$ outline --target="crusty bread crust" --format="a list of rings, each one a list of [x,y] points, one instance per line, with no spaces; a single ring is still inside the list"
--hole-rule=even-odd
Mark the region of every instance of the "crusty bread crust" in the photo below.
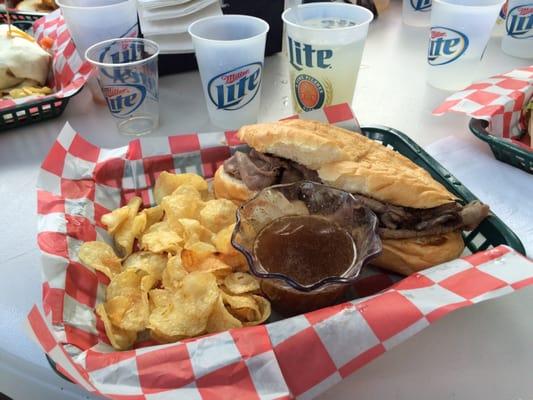
[[[326,138],[316,134],[310,130],[302,129],[288,125],[276,123],[267,123],[263,124],[248,125],[241,128],[238,133],[240,140],[245,142],[259,152],[268,153],[295,161],[311,169],[317,170],[321,166],[331,162],[348,160],[351,158],[349,154],[343,150],[343,146],[338,142],[330,138]]]
[[[213,182],[213,187],[216,198],[223,198],[231,200],[238,204],[242,203],[252,197],[256,192],[249,190],[243,182],[231,176],[225,172],[222,164],[216,171]]]
[[[382,241],[383,251],[380,256],[370,262],[371,264],[403,275],[406,275],[458,258],[464,250],[464,243],[460,232],[455,231],[446,234],[430,236],[419,238],[392,240],[386,239]]]
[[[316,121],[294,120],[288,120],[280,122],[250,125],[242,127],[239,131],[239,138],[258,151],[290,159],[318,171],[320,177],[325,183],[350,192],[362,194],[378,200],[400,206],[416,208],[430,208],[439,206],[457,200],[442,185],[434,180],[429,173],[402,155],[362,135],[337,127]]]

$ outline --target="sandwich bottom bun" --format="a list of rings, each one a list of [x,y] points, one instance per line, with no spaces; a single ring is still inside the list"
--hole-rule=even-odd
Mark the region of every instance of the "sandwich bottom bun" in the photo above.
[[[223,198],[231,200],[236,203],[240,204],[246,201],[256,194],[256,192],[249,190],[243,182],[234,178],[225,172],[222,165],[216,171],[213,182],[214,193],[216,198]]]
[[[460,231],[456,231],[440,235],[434,235],[426,237],[393,240],[395,239],[382,239],[383,253],[371,262],[372,265],[380,267],[403,275],[409,275],[415,272],[455,259],[461,255],[465,247]]]

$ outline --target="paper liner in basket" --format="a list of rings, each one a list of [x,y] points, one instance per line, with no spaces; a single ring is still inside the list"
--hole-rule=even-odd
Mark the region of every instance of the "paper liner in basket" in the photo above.
[[[452,111],[464,113],[473,118],[489,121],[488,131],[495,136],[510,140],[521,147],[527,147],[533,152],[533,145],[532,138],[526,135],[525,107],[532,98],[533,94],[533,65],[530,66],[516,69],[510,72],[494,76],[488,79],[474,83],[465,89],[450,96],[439,106],[433,111],[433,115],[441,115],[447,112]]]
[[[312,398],[372,360],[453,310],[506,294],[533,283],[533,263],[504,246],[421,272],[391,285],[398,277],[367,269],[367,274],[355,287],[360,296],[371,296],[262,326],[249,327],[164,345],[141,346],[133,350],[116,352],[109,346],[100,322],[94,314],[94,306],[103,300],[105,284],[99,281],[100,275],[82,265],[77,258],[77,250],[83,241],[108,238],[99,222],[101,215],[124,203],[134,194],[141,195],[146,206],[153,202],[151,187],[160,171],[193,172],[209,177],[239,144],[234,131],[139,139],[122,148],[102,149],[88,142],[67,125],[60,134],[42,165],[38,186],[38,241],[43,261],[43,314],[36,305],[27,317],[31,331],[43,349],[57,364],[58,370],[91,392],[114,399],[217,398]],[[357,123],[348,105],[340,105],[302,115],[303,118],[317,119],[354,128]]]
[[[91,73],[92,69],[91,65],[83,60],[78,53],[59,9],[44,16],[35,22],[33,26],[35,38],[39,43],[43,37],[50,37],[53,41],[53,45],[51,49],[53,55],[50,78],[47,84],[53,89],[54,93],[46,96],[29,96],[17,99],[0,99],[0,110],[2,110],[20,105],[48,99],[68,97],[77,92],[87,81]]]

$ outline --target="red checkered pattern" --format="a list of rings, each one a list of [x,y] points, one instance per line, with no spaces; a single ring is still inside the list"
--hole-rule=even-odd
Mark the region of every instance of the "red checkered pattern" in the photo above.
[[[194,134],[164,138],[144,138],[117,149],[100,149],[85,140],[67,125],[60,134],[43,163],[38,183],[38,243],[43,255],[43,313],[35,306],[28,316],[30,328],[41,347],[56,363],[61,372],[93,393],[114,399],[219,398],[267,399],[312,398],[451,311],[491,298],[500,296],[533,284],[533,263],[504,246],[421,272],[404,279],[367,268],[360,282],[352,287],[358,296],[370,296],[262,326],[244,328],[165,345],[144,343],[134,350],[116,353],[109,345],[100,320],[94,314],[94,306],[102,300],[107,280],[79,262],[77,252],[81,243],[106,235],[97,222],[101,215],[125,202],[132,195],[141,195],[146,206],[154,202],[150,188],[159,173],[165,170],[178,172],[189,171],[210,176],[238,143],[233,132]],[[345,104],[306,114],[301,117],[323,120],[353,128],[358,125],[349,107]]]
[[[465,89],[450,96],[438,107],[433,111],[433,115],[441,115],[447,112],[452,111],[464,113],[474,118],[490,121],[489,132],[493,135],[511,140],[522,147],[529,145],[533,148],[533,144],[529,135],[525,142],[522,138],[519,143],[515,140],[523,136],[526,131],[523,119],[524,107],[533,95],[533,65],[528,67],[520,68],[504,74],[491,77],[485,81],[474,83]]]
[[[78,91],[87,81],[93,68],[79,56],[59,9],[55,11],[46,15],[38,20],[34,23],[34,36],[38,42],[44,37],[50,37],[54,41],[51,50],[53,54],[51,79],[47,84],[54,90],[53,94],[43,97],[30,96],[18,99],[0,99],[0,110],[6,109],[23,104],[33,102],[37,99],[48,99],[69,97]]]

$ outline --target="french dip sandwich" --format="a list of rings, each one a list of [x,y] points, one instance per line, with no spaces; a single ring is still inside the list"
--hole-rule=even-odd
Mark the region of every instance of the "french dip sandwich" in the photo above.
[[[373,264],[405,275],[459,257],[465,248],[460,231],[474,229],[489,213],[489,207],[476,201],[464,206],[427,172],[402,155],[364,136],[327,124],[314,121],[288,120],[282,122],[244,126],[238,132],[239,139],[252,147],[249,153],[237,152],[217,170],[214,179],[215,196],[242,202],[254,195],[257,191],[274,184],[295,182],[303,179],[324,183],[351,193],[376,213],[379,219],[379,233],[383,243],[383,252]]]

